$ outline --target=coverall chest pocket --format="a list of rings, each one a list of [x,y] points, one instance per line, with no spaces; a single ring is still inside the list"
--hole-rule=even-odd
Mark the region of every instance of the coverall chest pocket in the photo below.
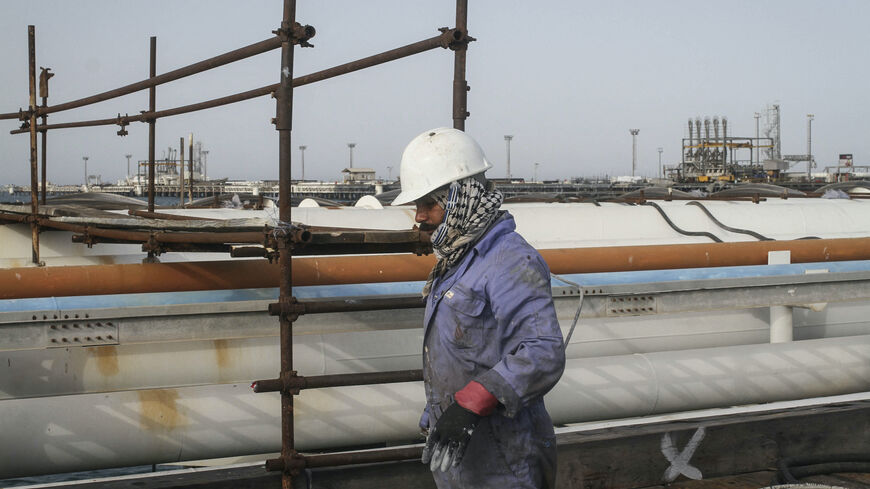
[[[442,333],[453,344],[458,348],[472,348],[480,346],[483,342],[484,319],[483,314],[486,304],[484,300],[459,288],[454,288],[445,292],[442,302],[444,314]]]

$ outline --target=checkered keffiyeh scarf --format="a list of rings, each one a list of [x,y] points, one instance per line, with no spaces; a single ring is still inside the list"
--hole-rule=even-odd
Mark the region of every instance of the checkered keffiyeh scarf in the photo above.
[[[433,281],[444,274],[448,269],[458,263],[465,253],[473,247],[496,218],[504,197],[500,191],[496,190],[490,181],[485,185],[473,177],[468,177],[452,183],[448,189],[434,192],[432,196],[445,210],[444,220],[437,228],[431,238],[437,261],[428,278],[423,290],[424,299],[429,294]]]

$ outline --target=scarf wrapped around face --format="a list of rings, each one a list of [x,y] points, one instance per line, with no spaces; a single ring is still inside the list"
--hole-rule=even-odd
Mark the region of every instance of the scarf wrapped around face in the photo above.
[[[497,216],[503,200],[503,194],[489,181],[486,186],[473,177],[468,177],[452,183],[445,189],[433,192],[431,196],[445,211],[444,220],[435,230],[431,238],[435,254],[438,260],[431,272],[423,289],[423,298],[428,297],[433,281],[444,274],[448,269],[458,263],[468,250],[474,246]]]

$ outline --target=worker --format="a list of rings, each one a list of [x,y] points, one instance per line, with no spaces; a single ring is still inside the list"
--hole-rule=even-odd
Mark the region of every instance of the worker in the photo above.
[[[416,221],[422,230],[429,231],[437,261],[422,291],[426,302],[424,325],[423,368],[427,402],[419,424],[428,435],[422,459],[431,468],[438,488],[554,488],[556,461],[556,448],[553,426],[542,397],[557,383],[565,367],[564,344],[554,308],[548,267],[540,255],[515,230],[515,219],[500,207],[504,197],[483,175],[491,166],[480,146],[460,129],[437,128],[413,138],[403,153],[400,170],[401,191],[392,205],[416,203]]]

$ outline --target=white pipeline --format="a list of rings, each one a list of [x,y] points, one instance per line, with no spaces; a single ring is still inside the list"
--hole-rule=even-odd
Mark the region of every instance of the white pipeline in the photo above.
[[[279,405],[276,394],[253,394],[246,384],[217,385],[24,399],[0,400],[0,466],[1,477],[157,463],[279,451],[280,441]],[[547,406],[556,424],[612,419],[689,410],[870,391],[870,335],[775,344],[754,345],[575,359],[570,360],[558,386],[546,397]],[[303,391],[296,403],[296,438],[299,449],[361,445],[387,441],[414,440],[418,435],[417,421],[425,398],[419,382],[383,385],[334,388]]]

